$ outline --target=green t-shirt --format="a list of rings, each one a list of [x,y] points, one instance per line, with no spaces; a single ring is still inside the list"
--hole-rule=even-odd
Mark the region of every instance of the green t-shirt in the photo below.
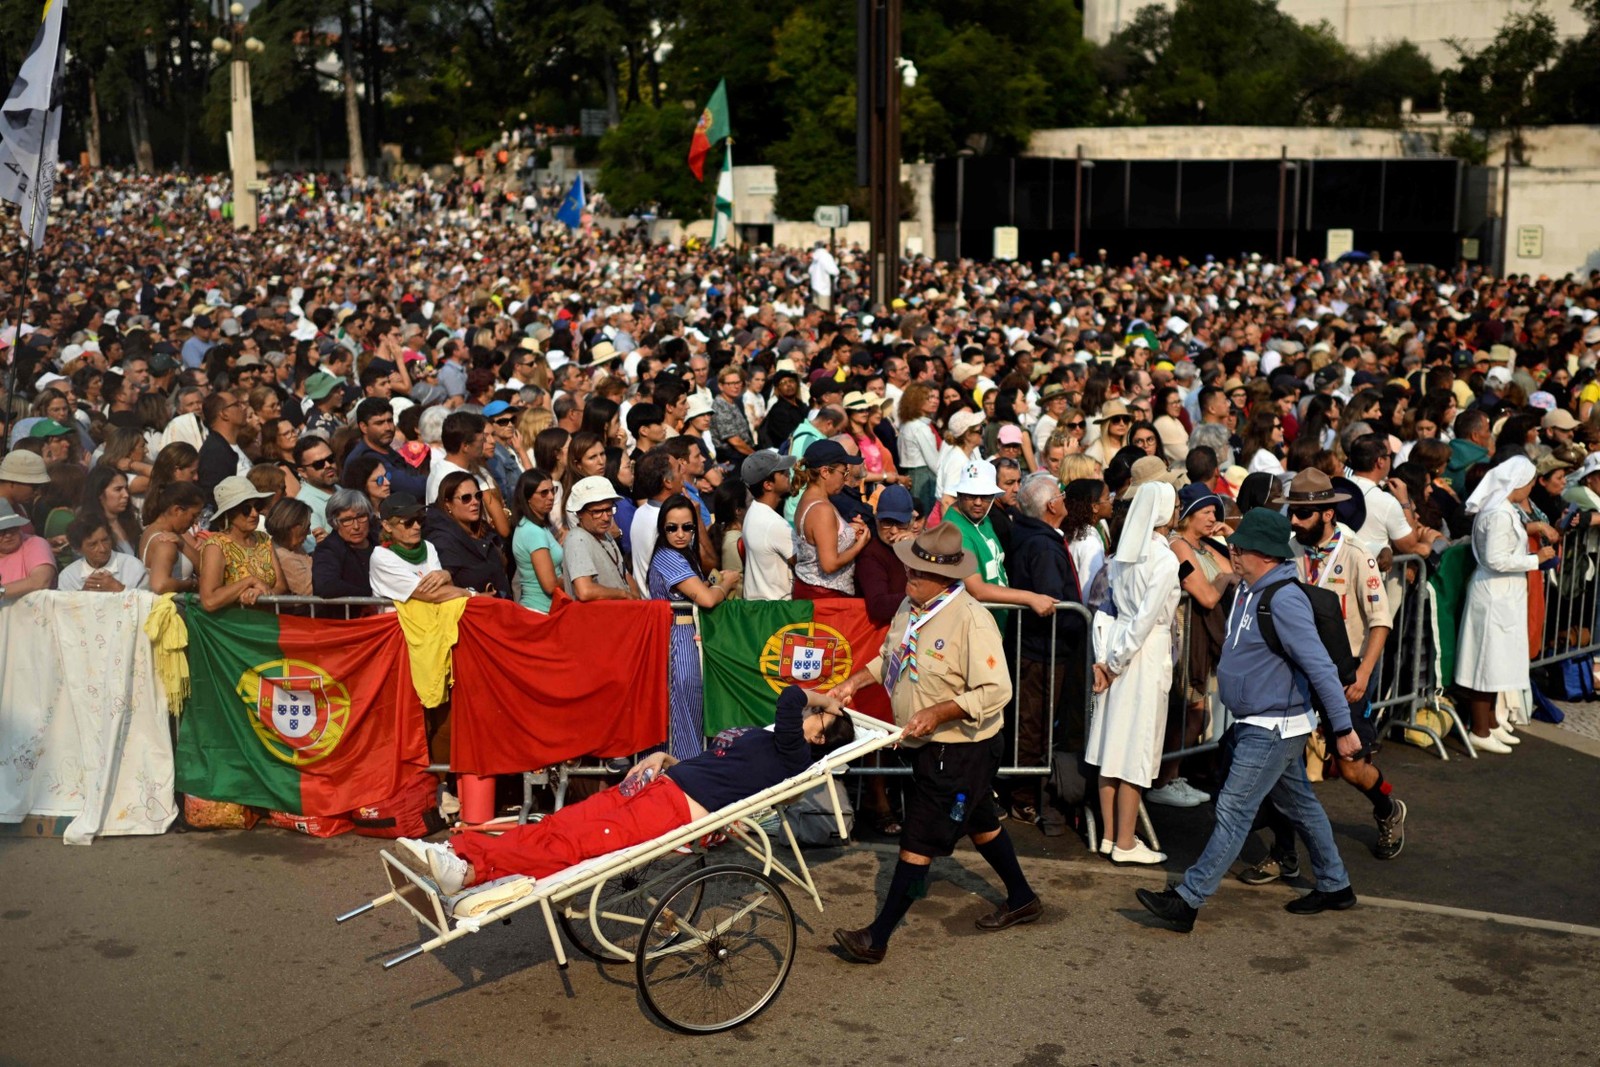
[[[953,522],[961,533],[964,548],[975,553],[978,560],[978,576],[987,583],[1002,586],[1009,585],[1004,563],[1004,553],[987,515],[981,523],[974,524],[957,508],[952,507],[946,514],[949,521]]]

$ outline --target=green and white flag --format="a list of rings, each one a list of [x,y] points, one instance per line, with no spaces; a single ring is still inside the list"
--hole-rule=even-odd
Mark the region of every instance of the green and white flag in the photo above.
[[[32,247],[37,248],[43,242],[56,173],[57,153],[62,116],[62,77],[65,55],[63,40],[67,0],[47,0],[38,30],[17,77],[0,110],[0,199],[16,204],[22,212],[22,222]]]
[[[731,147],[731,140],[725,144],[725,161],[719,177],[715,196],[713,226],[711,241],[711,248],[720,247],[728,243],[733,226],[733,185]]]

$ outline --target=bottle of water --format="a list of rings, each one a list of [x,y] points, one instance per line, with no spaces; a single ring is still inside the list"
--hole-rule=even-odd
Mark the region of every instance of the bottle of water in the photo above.
[[[966,797],[964,793],[958,793],[950,812],[950,819],[955,822],[960,823],[965,821],[967,812]]]
[[[650,784],[656,775],[655,768],[647,768],[643,773],[635,775],[631,774],[625,778],[618,788],[624,797],[631,797],[640,792]]]

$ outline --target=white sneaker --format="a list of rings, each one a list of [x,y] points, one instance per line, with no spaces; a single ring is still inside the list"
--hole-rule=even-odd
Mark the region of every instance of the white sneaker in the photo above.
[[[442,793],[439,804],[439,813],[448,820],[460,813],[460,803],[454,794],[447,790]]]
[[[1114,848],[1114,841],[1108,836],[1103,836],[1100,840],[1098,848],[1098,854],[1105,856],[1109,856]]]
[[[1196,799],[1196,791],[1188,788],[1182,779],[1176,779],[1164,786],[1146,792],[1145,797],[1147,801],[1168,806],[1187,808],[1197,806],[1209,798],[1199,793],[1200,799]]]
[[[396,857],[404,860],[408,857],[418,863],[423,869],[427,869],[429,851],[432,847],[429,842],[419,839],[401,837],[395,840],[396,851],[400,855]]]
[[[470,864],[446,845],[429,845],[428,862],[434,880],[443,894],[450,896],[460,893],[466,885],[471,869]]]
[[[1193,800],[1193,807],[1212,801],[1212,795],[1195,787],[1184,778],[1180,777],[1171,783],[1182,788],[1180,789]]]
[[[1157,865],[1165,862],[1167,858],[1165,853],[1153,850],[1136,837],[1134,848],[1123,850],[1114,846],[1110,854],[1112,862],[1116,864],[1126,864]]]
[[[1503,743],[1512,746],[1521,745],[1522,739],[1514,735],[1507,726],[1501,725],[1491,732],[1491,736]]]
[[[1487,752],[1501,754],[1509,754],[1513,751],[1512,747],[1499,739],[1492,733],[1484,738],[1474,734],[1471,738],[1473,749],[1478,752]]]

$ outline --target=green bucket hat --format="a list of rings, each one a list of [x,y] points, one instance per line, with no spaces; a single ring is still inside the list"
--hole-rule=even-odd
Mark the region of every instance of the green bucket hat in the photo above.
[[[1288,519],[1279,512],[1266,508],[1255,508],[1244,515],[1237,530],[1228,541],[1230,548],[1252,551],[1277,559],[1287,559],[1293,555],[1290,545],[1291,529]]]

